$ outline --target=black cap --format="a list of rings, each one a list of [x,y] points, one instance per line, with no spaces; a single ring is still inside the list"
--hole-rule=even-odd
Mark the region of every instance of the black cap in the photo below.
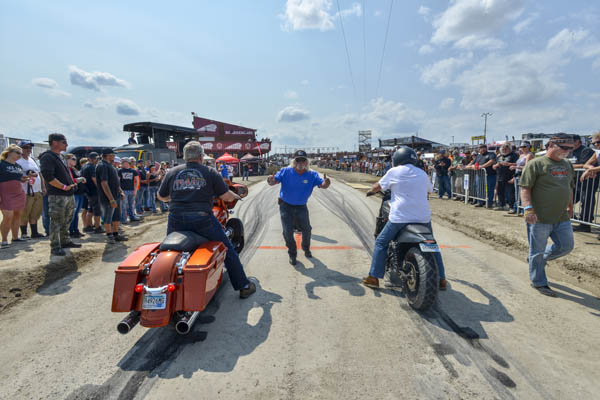
[[[304,150],[297,150],[294,154],[294,159],[298,160],[299,159],[308,159],[307,154]]]
[[[90,152],[87,157],[89,159],[97,159],[99,155],[97,154],[99,153],[94,152]]]
[[[573,142],[574,141],[581,141],[581,139],[580,135],[574,134],[576,135],[572,135]]]
[[[63,134],[57,133],[53,133],[48,135],[48,143],[50,144],[54,141],[61,141],[66,140],[66,138]]]
[[[102,156],[111,155],[109,154],[114,154],[114,151],[110,148],[104,148],[101,153],[102,153]]]
[[[18,146],[21,147],[29,146],[33,147],[35,145],[29,140],[22,140],[18,142]]]

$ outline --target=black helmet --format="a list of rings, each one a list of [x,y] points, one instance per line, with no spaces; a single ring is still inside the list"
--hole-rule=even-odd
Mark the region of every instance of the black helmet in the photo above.
[[[392,162],[393,168],[400,165],[411,164],[415,165],[417,161],[417,154],[413,149],[406,146],[400,146],[394,153],[392,156]]]

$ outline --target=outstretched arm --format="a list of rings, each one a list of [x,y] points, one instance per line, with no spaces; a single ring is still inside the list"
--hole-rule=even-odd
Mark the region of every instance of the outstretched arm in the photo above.
[[[365,194],[368,196],[370,196],[375,194],[376,193],[381,191],[382,189],[382,188],[379,183],[375,183],[372,187],[370,191]]]
[[[267,183],[271,186],[273,186],[279,183],[275,178],[274,175],[269,175],[267,179]]]
[[[323,189],[327,189],[330,186],[331,182],[329,178],[327,176],[325,172],[323,176],[324,177],[324,181],[320,186],[319,184],[319,188]]]

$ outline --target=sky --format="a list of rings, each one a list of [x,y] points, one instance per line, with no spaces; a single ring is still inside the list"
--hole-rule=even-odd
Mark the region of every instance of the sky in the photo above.
[[[0,134],[42,141],[52,132],[64,132],[72,145],[121,145],[127,140],[121,126],[130,122],[151,121],[192,127],[192,114],[257,129],[258,138],[271,137],[275,151],[285,147],[334,147],[351,151],[358,146],[358,130],[372,130],[374,147],[377,139],[416,135],[444,143],[465,142],[483,133],[483,113],[492,113],[488,120],[488,139],[502,140],[531,132],[562,132],[588,134],[600,130],[600,2],[588,0],[455,0],[451,1],[433,0],[329,0],[115,1],[91,2],[87,1],[0,1]]]

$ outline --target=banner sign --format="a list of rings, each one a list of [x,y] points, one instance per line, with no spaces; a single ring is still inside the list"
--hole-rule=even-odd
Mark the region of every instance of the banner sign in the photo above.
[[[259,151],[259,147],[261,152],[269,152],[271,149],[271,142],[259,142],[251,141],[253,142],[233,141],[209,141],[205,142],[201,141],[200,142],[205,151],[209,152],[212,151],[222,151],[233,152],[237,151],[239,152],[243,151],[244,152]]]
[[[254,139],[256,130],[254,129],[244,127],[217,121],[194,116],[193,123],[194,129],[205,136],[243,136],[249,138]]]

